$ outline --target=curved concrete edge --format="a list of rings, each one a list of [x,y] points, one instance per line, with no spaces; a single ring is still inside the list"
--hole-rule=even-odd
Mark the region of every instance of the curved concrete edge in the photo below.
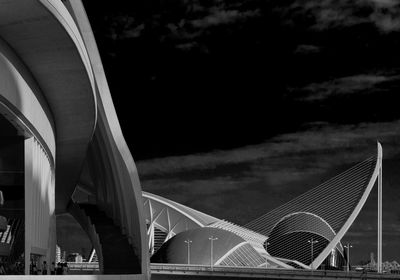
[[[101,118],[104,124],[104,131],[99,132],[104,134],[111,146],[111,155],[115,165],[119,167],[118,172],[119,178],[117,178],[121,184],[122,197],[123,201],[118,201],[124,206],[123,209],[128,220],[125,225],[128,235],[137,251],[141,264],[141,273],[150,278],[149,260],[145,222],[143,218],[143,211],[141,187],[135,163],[123,136],[115,110],[100,57],[92,30],[84,8],[81,1],[78,0],[69,2],[83,39],[86,45],[94,73],[96,83],[98,98],[98,118]]]
[[[45,0],[22,0],[16,1],[0,0],[5,9],[1,9],[0,26],[0,35],[3,39],[16,54],[30,72],[40,88],[54,121],[53,130],[55,132],[57,157],[55,157],[56,167],[56,204],[58,213],[65,211],[66,205],[78,181],[81,169],[84,162],[87,148],[94,134],[97,117],[97,107],[94,77],[89,57],[77,26],[66,8],[61,1]]]
[[[311,264],[310,267],[312,269],[319,267],[324,260],[329,254],[331,251],[340,241],[348,230],[358,215],[365,203],[373,187],[378,176],[381,165],[381,160],[383,156],[382,145],[378,142],[377,145],[377,158],[375,167],[374,171],[366,188],[358,203],[349,217],[342,227],[337,233],[335,237],[329,244]]]
[[[40,90],[35,81],[26,67],[19,59],[8,45],[0,37],[0,101],[1,105],[0,112],[22,131],[28,137],[35,136],[46,152],[50,160],[52,166],[54,166],[55,152],[55,139],[54,122],[50,111],[41,94]]]
[[[78,170],[82,169],[84,164],[85,152],[95,132],[97,121],[97,98],[94,74],[88,52],[80,32],[73,18],[68,10],[61,1],[45,0],[37,0],[55,19],[57,23],[61,25],[63,29],[68,35],[75,46],[84,67],[86,71],[84,71],[90,83],[93,101],[93,121],[90,130],[87,134],[86,146],[79,149],[81,156],[79,159],[75,157],[73,166]],[[70,196],[73,192],[75,186],[78,181],[80,172],[78,171],[73,174],[74,179],[76,177],[74,184],[67,186],[63,183],[61,189],[59,186],[56,196],[56,205],[58,213],[65,211]],[[65,176],[65,172],[58,172],[62,169],[71,169],[73,163],[64,160],[56,163],[58,167],[57,172],[57,177],[61,179],[61,181],[66,181],[69,176]],[[66,153],[72,152],[74,144],[72,142],[72,146],[65,149]],[[65,142],[61,142],[57,138],[57,144],[59,145],[65,146]],[[59,155],[65,155],[61,151]]]
[[[75,45],[79,53],[86,70],[92,89],[95,108],[97,108],[97,99],[95,87],[95,81],[90,59],[83,40],[80,33],[78,28],[76,25],[74,20],[67,9],[62,3],[61,1],[45,0],[38,0],[42,5],[46,7],[63,27],[68,34]],[[93,125],[92,136],[93,136],[95,130],[97,117],[97,110],[94,110],[95,115],[94,118],[95,120]]]

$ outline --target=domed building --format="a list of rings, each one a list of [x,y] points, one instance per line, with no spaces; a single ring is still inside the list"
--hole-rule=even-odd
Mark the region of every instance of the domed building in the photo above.
[[[295,260],[307,265],[310,265],[315,256],[319,255],[324,249],[334,238],[336,234],[330,225],[322,218],[314,214],[306,212],[296,212],[288,215],[282,218],[273,228],[269,236],[268,241],[264,245],[268,253],[278,258]],[[323,264],[325,268],[336,269],[340,268],[346,264],[343,247],[340,241],[324,261]]]
[[[292,269],[344,269],[349,266],[348,253],[342,245],[341,241],[365,203],[379,175],[382,164],[382,147],[378,142],[377,153],[336,176],[328,180],[243,226],[213,217],[157,195],[143,192],[143,203],[149,243],[149,251],[152,256],[151,262],[158,263],[209,265],[241,266]]]
[[[211,255],[212,257],[212,265],[239,266],[257,267],[265,263],[265,259],[246,241],[241,237],[229,231],[217,228],[203,227],[179,233],[162,245],[155,255],[151,259],[151,263],[163,263],[186,264],[211,265]]]

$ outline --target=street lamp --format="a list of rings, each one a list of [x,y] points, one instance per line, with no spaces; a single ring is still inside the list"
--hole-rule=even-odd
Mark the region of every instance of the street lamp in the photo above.
[[[190,243],[191,243],[193,242],[189,239],[188,239],[184,241],[187,245],[187,263],[190,264]]]
[[[209,239],[211,243],[210,254],[210,262],[211,270],[213,270],[213,241],[218,240],[218,238],[216,237],[210,236]]]
[[[347,250],[347,272],[351,271],[350,270],[350,248],[354,247],[351,245],[349,244],[351,243],[346,243],[348,244],[344,246]]]
[[[267,269],[268,267],[268,253],[267,248],[268,250],[268,245],[270,245],[270,244],[267,240],[265,243],[265,249],[267,253],[266,258],[266,262],[265,265]]]
[[[314,240],[312,236],[310,241],[309,239],[308,242],[309,243],[311,244],[311,259],[310,266],[313,271],[313,265],[312,267],[313,259],[313,248],[314,244],[318,243],[318,240]]]

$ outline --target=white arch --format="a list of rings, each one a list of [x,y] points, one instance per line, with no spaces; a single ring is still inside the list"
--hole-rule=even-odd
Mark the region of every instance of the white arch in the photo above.
[[[343,237],[350,227],[358,215],[365,203],[371,191],[378,176],[379,172],[381,168],[383,155],[381,143],[377,142],[377,159],[374,171],[366,188],[360,200],[345,223],[340,229],[334,238],[324,250],[320,254],[310,265],[311,269],[319,267],[324,260],[329,254],[331,251]]]
[[[284,220],[292,216],[300,214],[305,214],[313,216],[317,218],[327,225],[327,227],[331,230],[333,234],[336,234],[334,230],[329,224],[328,222],[321,217],[313,213],[309,212],[300,211],[298,212],[291,213],[283,217],[277,222],[274,225],[271,230],[271,233],[277,225]]]
[[[148,225],[147,234],[150,253],[153,254],[155,250],[154,246],[155,244],[154,235],[155,227],[166,233],[166,238],[164,242],[180,232],[190,229],[205,227],[207,224],[221,220],[213,217],[164,198],[147,192],[142,192],[143,199],[144,215],[145,220],[148,221]]]

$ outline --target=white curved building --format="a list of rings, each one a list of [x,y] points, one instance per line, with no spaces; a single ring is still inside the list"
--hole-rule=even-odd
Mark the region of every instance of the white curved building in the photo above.
[[[0,254],[10,263],[20,262],[24,252],[25,273],[29,274],[30,261],[50,263],[55,260],[56,230],[56,214],[70,213],[77,219],[90,238],[98,253],[102,273],[133,274],[142,275],[143,279],[149,276],[146,234],[142,211],[141,190],[135,164],[122,135],[92,31],[81,1],[37,0],[0,0],[0,132],[0,169],[0,190],[4,193],[5,203],[0,209],[0,214],[6,218],[10,229],[4,233],[0,243]],[[79,205],[70,198],[78,187],[90,194],[90,205]],[[108,229],[119,242],[110,246],[101,227]],[[116,263],[112,253],[119,248],[124,260]]]
[[[254,253],[265,260],[260,266],[293,269],[313,269],[321,267],[328,269],[341,269],[347,265],[347,255],[340,241],[354,221],[367,199],[381,171],[382,163],[382,148],[378,142],[377,153],[360,163],[283,205],[245,225],[241,226],[215,218],[159,196],[143,192],[143,198],[146,222],[148,226],[149,246],[153,262],[171,262],[179,260],[173,250],[183,251],[184,244],[175,240],[181,240],[183,236],[190,236],[194,234],[193,230],[199,228],[215,228],[227,231],[241,238],[254,249]],[[228,265],[228,263],[219,262],[214,265]],[[204,264],[204,260],[197,259],[198,264]],[[381,193],[381,184],[377,185]],[[185,234],[189,230],[192,234]],[[235,264],[240,266],[241,261]],[[200,246],[197,252],[201,252]],[[254,265],[253,262],[246,265]]]
[[[21,263],[26,275],[30,272],[31,261],[50,263],[55,260],[56,242],[56,214],[69,213],[77,220],[87,234],[98,255],[101,274],[136,274],[137,279],[149,279],[149,252],[154,253],[162,244],[187,230],[208,227],[207,231],[225,232],[221,236],[238,236],[236,246],[252,246],[252,255],[265,258],[270,266],[288,268],[296,267],[309,268],[319,267],[335,249],[342,253],[340,241],[360,211],[368,196],[381,169],[382,150],[379,144],[377,154],[342,174],[243,227],[215,218],[166,199],[147,193],[142,194],[135,163],[122,134],[96,44],[81,0],[0,0],[0,190],[4,195],[5,204],[0,207],[0,215],[7,219],[7,227],[3,224],[0,236],[0,257],[10,264]],[[308,262],[289,250],[284,256],[274,251],[275,246],[290,246],[294,232],[321,239],[320,244],[325,243]],[[228,250],[221,256],[220,263],[231,263]],[[79,192],[82,196],[73,196]]]

